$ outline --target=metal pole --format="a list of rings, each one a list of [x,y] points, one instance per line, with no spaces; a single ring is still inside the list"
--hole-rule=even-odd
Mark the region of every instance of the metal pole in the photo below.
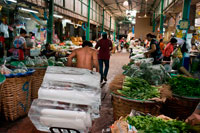
[[[103,11],[102,22],[102,33],[104,30],[104,9],[103,7]]]
[[[189,22],[190,8],[191,0],[184,0],[183,14],[182,19],[183,20],[188,20]],[[188,29],[187,31],[186,29],[186,33],[184,37],[183,35],[183,38],[187,38]]]
[[[155,12],[154,10],[153,19],[153,32],[155,32],[156,23],[155,22]]]
[[[182,19],[185,20],[189,20],[190,8],[191,0],[184,0],[184,6],[183,11],[183,15]]]
[[[111,36],[111,27],[112,17],[110,15],[110,24],[109,33]]]
[[[120,33],[119,34],[120,30],[120,25],[118,25],[118,39],[119,41],[119,37]]]
[[[49,3],[49,17],[47,25],[47,43],[52,43],[53,31],[53,19],[54,5],[54,0],[50,0]]]
[[[90,39],[90,0],[88,0],[88,19],[86,33],[86,40],[89,41]]]
[[[161,0],[161,9],[160,22],[160,34],[164,35],[163,34],[163,10],[164,4],[164,0]]]
[[[114,32],[114,41],[116,41],[116,23],[115,21]]]

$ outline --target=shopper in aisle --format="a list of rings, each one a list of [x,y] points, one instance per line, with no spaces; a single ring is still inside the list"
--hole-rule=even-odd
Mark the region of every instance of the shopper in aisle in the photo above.
[[[191,41],[192,49],[192,50],[196,50],[197,48],[195,42],[196,44],[196,38],[198,38],[196,33],[193,33]]]
[[[120,41],[120,47],[121,51],[122,51],[126,42],[124,37],[122,37],[122,39]]]
[[[4,33],[2,31],[0,34],[0,57],[1,59],[4,55],[5,47],[5,42]]]
[[[161,63],[162,55],[161,50],[160,52],[160,47],[158,41],[154,38],[157,36],[155,36],[150,33],[148,35],[147,33],[147,37],[146,35],[148,41],[150,41],[150,48],[148,52],[147,52],[143,54],[147,57],[151,57],[155,59],[154,60],[153,64],[160,64]]]
[[[200,102],[197,107],[191,116],[189,116],[186,120],[186,122],[192,125],[199,125],[200,123]]]
[[[24,53],[27,47],[25,38],[27,33],[26,30],[22,29],[20,29],[20,36],[17,36],[14,40],[13,44],[14,48],[10,51],[13,53],[13,58],[17,60],[24,60]]]
[[[68,66],[72,66],[72,59],[75,58],[77,59],[77,63],[76,67],[81,68],[90,69],[88,70],[93,70],[93,65],[96,69],[96,72],[99,72],[99,67],[98,60],[97,51],[91,47],[93,46],[91,42],[87,41],[84,41],[82,45],[82,48],[77,49],[72,52],[68,57]]]
[[[96,46],[95,47],[96,49],[100,48],[99,51],[98,56],[99,62],[99,66],[101,77],[101,82],[102,82],[104,81],[102,80],[107,81],[107,76],[109,68],[110,52],[112,51],[113,47],[111,40],[107,39],[107,34],[108,33],[104,32],[102,34],[102,39],[98,41]],[[105,63],[105,68],[103,71],[103,66]]]
[[[163,56],[164,56],[163,60],[166,61],[170,61],[171,54],[173,53],[174,49],[174,48],[177,44],[177,39],[174,38],[173,37],[167,45],[165,49],[164,50]]]
[[[135,46],[135,41],[133,36],[130,41],[129,52],[130,52],[130,56],[128,57],[131,57],[131,55]]]

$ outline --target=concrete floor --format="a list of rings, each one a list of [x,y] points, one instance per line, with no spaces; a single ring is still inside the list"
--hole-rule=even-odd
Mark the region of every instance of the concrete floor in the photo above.
[[[128,63],[129,62],[128,53],[116,53],[111,56],[109,73],[108,76],[108,82],[102,88],[102,104],[100,112],[101,117],[95,120],[91,131],[93,133],[102,133],[102,130],[105,130],[110,127],[113,123],[113,112],[112,108],[111,97],[109,93],[109,83],[111,82],[115,75],[122,73],[122,67],[123,65]],[[24,117],[26,118],[22,118],[14,122],[5,122],[4,120],[0,120],[0,133],[43,133],[37,130],[31,122],[28,117]]]

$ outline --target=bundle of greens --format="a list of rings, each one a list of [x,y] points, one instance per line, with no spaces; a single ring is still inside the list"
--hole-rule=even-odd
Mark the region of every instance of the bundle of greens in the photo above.
[[[164,119],[148,116],[135,116],[133,117],[128,117],[127,120],[129,124],[135,127],[138,131],[138,133],[185,133],[189,132],[189,131],[191,127],[185,123],[181,121],[173,120],[162,120]]]
[[[160,93],[156,87],[152,87],[152,86],[148,84],[148,82],[142,79],[138,78],[134,78],[128,77],[126,75],[123,85],[122,90],[118,90],[118,94],[119,93],[128,97],[135,99],[143,100],[147,100],[153,98],[160,97]]]
[[[199,79],[189,78],[190,77],[176,76],[178,77],[174,77],[169,80],[169,83],[171,87],[173,93],[181,96],[197,97],[200,97],[200,81]]]

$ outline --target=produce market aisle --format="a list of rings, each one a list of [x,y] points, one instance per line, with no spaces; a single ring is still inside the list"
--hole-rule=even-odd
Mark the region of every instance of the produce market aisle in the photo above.
[[[102,89],[102,104],[100,113],[101,117],[95,120],[92,129],[92,133],[102,133],[102,130],[106,130],[113,122],[113,113],[111,101],[111,97],[109,93],[109,84],[115,76],[116,75],[122,73],[122,67],[123,65],[128,63],[129,61],[129,54],[127,53],[116,53],[111,56],[109,73],[108,74],[108,81]],[[28,117],[23,118],[15,122],[7,122],[0,120],[0,133],[43,133],[41,132],[36,130],[34,126],[31,122]]]

